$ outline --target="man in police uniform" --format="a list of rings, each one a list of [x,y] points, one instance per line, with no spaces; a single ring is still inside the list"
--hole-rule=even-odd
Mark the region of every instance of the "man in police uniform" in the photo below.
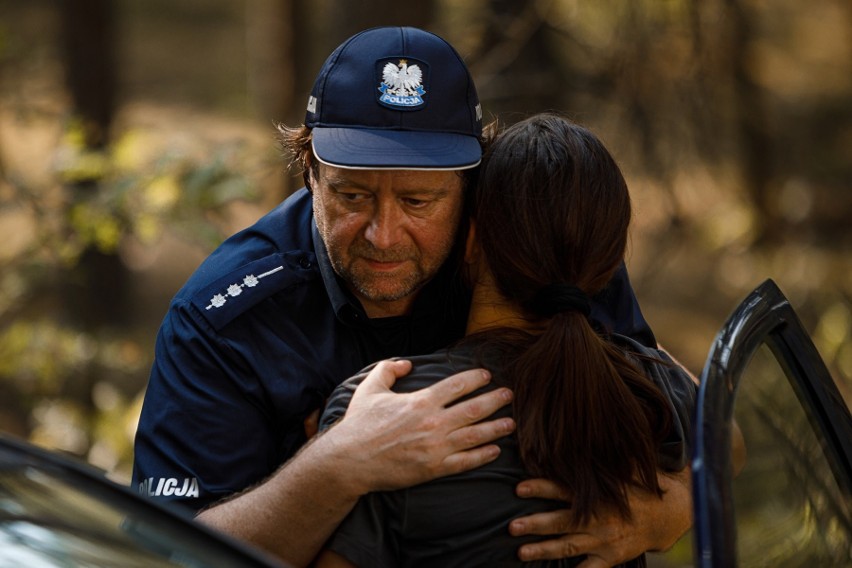
[[[251,227],[229,238],[204,262],[175,297],[158,335],[156,355],[137,433],[133,481],[142,493],[202,510],[198,519],[267,549],[295,565],[306,565],[361,494],[404,487],[472,468],[495,459],[498,449],[491,442],[515,428],[511,419],[482,421],[512,398],[503,388],[446,408],[452,402],[482,386],[490,378],[484,370],[461,373],[418,393],[398,394],[391,392],[398,366],[380,364],[357,392],[341,424],[308,444],[304,424],[337,384],[374,360],[432,352],[462,337],[469,299],[460,283],[453,254],[463,215],[463,188],[481,156],[482,113],[469,72],[453,48],[435,35],[412,28],[376,28],[351,37],[327,58],[309,98],[304,129],[286,133],[306,172],[307,189],[301,189]],[[587,554],[605,566],[672,544],[689,526],[688,490],[681,479],[667,480],[665,500],[635,494],[634,524],[613,521],[603,512],[592,527],[520,549],[524,559]],[[655,346],[623,269],[592,309],[598,324]],[[554,534],[563,530],[566,512],[532,516],[512,522],[512,533]],[[571,500],[552,483],[534,480],[519,486],[519,494]]]

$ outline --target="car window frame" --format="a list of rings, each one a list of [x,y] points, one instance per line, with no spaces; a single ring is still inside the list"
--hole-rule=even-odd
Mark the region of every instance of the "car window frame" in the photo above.
[[[852,496],[852,419],[848,408],[813,342],[788,300],[774,281],[770,279],[760,285],[739,304],[716,336],[701,374],[694,419],[692,471],[694,524],[693,535],[695,567],[729,567],[737,565],[737,547],[732,484],[731,439],[734,405],[741,377],[756,351],[764,344],[768,346],[782,367],[801,404],[806,407],[814,429],[820,431],[826,442],[825,452],[841,490]]]

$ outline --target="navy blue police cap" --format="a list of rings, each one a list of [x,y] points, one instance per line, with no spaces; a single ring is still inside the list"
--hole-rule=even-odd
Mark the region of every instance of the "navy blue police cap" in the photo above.
[[[464,169],[476,166],[481,158],[480,138],[482,130],[482,114],[474,84],[466,65],[453,47],[437,35],[412,27],[380,27],[364,31],[345,41],[328,57],[317,78],[308,101],[305,125],[312,128],[314,153],[321,162],[339,167],[361,169]]]

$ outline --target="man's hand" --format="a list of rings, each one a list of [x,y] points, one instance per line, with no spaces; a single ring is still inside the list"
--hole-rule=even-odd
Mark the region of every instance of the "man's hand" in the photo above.
[[[497,389],[446,408],[451,403],[488,383],[490,376],[485,370],[473,370],[454,375],[428,388],[413,393],[399,394],[390,390],[396,379],[411,370],[409,361],[387,361],[378,364],[357,389],[344,418],[324,434],[313,437],[294,457],[263,483],[199,513],[198,520],[267,550],[294,566],[307,566],[314,558],[325,541],[362,495],[371,491],[409,486],[476,467],[495,459],[499,452],[496,445],[484,445],[511,432],[515,422],[506,418],[480,422],[512,399],[508,389]],[[307,434],[314,428],[309,419],[305,425]]]
[[[554,559],[588,555],[579,568],[609,568],[637,557],[645,551],[667,551],[692,526],[691,485],[690,469],[686,469],[674,475],[658,474],[659,483],[664,491],[663,498],[639,489],[630,490],[629,497],[632,519],[626,520],[611,511],[599,511],[591,521],[584,525],[573,526],[573,517],[569,509],[537,514],[513,520],[510,524],[510,533],[516,536],[528,534],[543,535],[562,535],[557,538],[523,546],[519,550],[519,557],[523,560]],[[533,479],[519,483],[516,493],[521,497],[535,497],[560,500],[570,503],[570,494],[557,484],[543,479]]]
[[[343,419],[322,436],[327,444],[334,441],[343,471],[352,472],[351,481],[361,483],[356,489],[359,494],[375,491],[402,488],[471,469],[492,461],[499,453],[499,447],[489,443],[512,432],[516,426],[510,417],[481,422],[512,399],[511,390],[500,388],[448,407],[451,403],[489,383],[490,375],[485,369],[469,370],[449,377],[425,389],[410,393],[396,393],[390,390],[396,380],[411,370],[410,361],[380,361],[357,388]]]

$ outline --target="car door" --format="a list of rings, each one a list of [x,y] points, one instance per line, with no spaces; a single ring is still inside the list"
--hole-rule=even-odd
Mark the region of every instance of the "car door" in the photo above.
[[[694,564],[703,567],[762,566],[852,566],[852,419],[846,403],[795,312],[777,285],[769,279],[749,295],[736,309],[716,337],[702,373],[694,425],[694,457],[692,462],[695,522],[693,532]],[[744,468],[736,477],[732,475],[731,440],[733,419],[743,434],[747,455]]]
[[[63,455],[40,448],[21,440],[0,434],[0,568],[69,568],[86,567],[155,568],[286,568],[282,564],[243,543],[194,521],[191,514],[174,506],[153,501],[109,480],[100,471]]]

